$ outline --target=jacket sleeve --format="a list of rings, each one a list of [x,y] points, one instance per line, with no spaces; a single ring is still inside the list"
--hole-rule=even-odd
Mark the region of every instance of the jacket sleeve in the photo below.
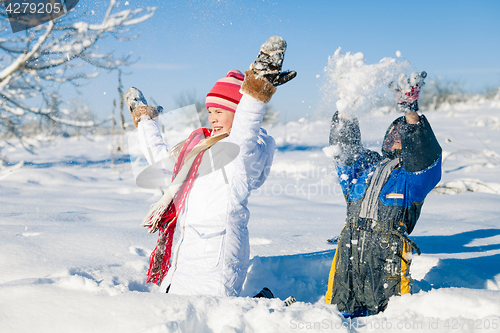
[[[406,225],[408,234],[410,234],[414,228],[419,217],[422,206],[427,195],[438,183],[441,178],[441,156],[439,156],[436,161],[435,161],[425,169],[415,172],[406,172],[406,192],[407,196],[406,201]]]
[[[155,163],[163,159],[168,157],[168,150],[166,145],[161,134],[160,128],[158,123],[150,119],[148,120],[140,121],[138,124],[138,135],[140,148],[147,160],[150,165]]]
[[[332,117],[329,141],[330,145],[335,147],[333,159],[335,163],[337,172],[342,190],[346,200],[357,200],[365,191],[358,191],[360,186],[364,186],[367,174],[365,171],[373,167],[381,158],[379,153],[362,148],[361,135],[357,118],[342,118],[337,111]],[[356,187],[356,194],[351,190]]]
[[[239,154],[236,160],[242,172],[239,179],[242,183],[239,185],[249,191],[262,185],[266,179],[270,169],[274,155],[275,147],[274,139],[265,132],[261,127],[262,120],[265,113],[265,103],[261,102],[244,93],[236,111],[230,135],[228,139],[239,146],[240,150]]]
[[[329,141],[330,146],[335,146],[338,148],[333,157],[336,162],[342,165],[352,165],[360,156],[363,150],[358,120],[355,118],[340,118],[338,111],[332,117]]]
[[[415,172],[423,170],[430,166],[441,156],[442,150],[434,134],[430,125],[425,116],[421,116],[420,122],[416,124],[406,124],[401,128],[402,156],[403,164],[407,172]]]
[[[406,221],[408,235],[412,232],[419,217],[422,205],[427,194],[434,188],[441,178],[441,154],[442,150],[425,116],[421,116],[420,122],[416,124],[405,124],[402,128],[401,132],[402,148],[402,155],[403,167],[406,173],[406,183],[408,196],[407,201]]]

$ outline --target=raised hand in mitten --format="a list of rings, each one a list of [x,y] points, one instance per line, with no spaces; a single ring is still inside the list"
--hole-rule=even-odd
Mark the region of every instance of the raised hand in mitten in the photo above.
[[[287,47],[285,40],[278,36],[272,36],[261,47],[260,52],[255,61],[250,66],[250,70],[245,71],[245,79],[241,87],[241,91],[265,103],[269,102],[277,87],[293,79],[298,73],[289,70],[282,72],[282,64],[284,59],[284,55]]]
[[[163,110],[162,106],[153,107],[147,105],[147,102],[144,96],[140,90],[132,86],[125,94],[124,98],[127,105],[131,114],[134,125],[137,129],[139,121],[144,120],[155,119]]]
[[[427,73],[424,71],[419,73],[417,72],[413,72],[408,79],[405,73],[400,74],[399,78],[397,83],[393,81],[389,84],[389,88],[394,95],[397,103],[397,110],[401,112],[414,112],[419,110],[418,102],[420,90],[424,84],[424,80],[427,76]]]
[[[256,74],[265,78],[275,87],[283,84],[289,81],[295,77],[298,73],[289,70],[281,72],[285,53],[287,45],[285,40],[278,36],[272,36],[263,44],[262,44],[260,52],[256,60],[252,63],[250,67]]]

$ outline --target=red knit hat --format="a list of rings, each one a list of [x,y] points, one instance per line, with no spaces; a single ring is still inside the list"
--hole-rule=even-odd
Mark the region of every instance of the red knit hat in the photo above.
[[[227,73],[226,77],[219,80],[216,83],[209,93],[207,94],[206,101],[206,108],[212,107],[221,108],[228,111],[235,112],[238,104],[243,96],[239,91],[241,87],[242,83],[244,79],[244,75],[240,71],[236,70],[232,70]]]

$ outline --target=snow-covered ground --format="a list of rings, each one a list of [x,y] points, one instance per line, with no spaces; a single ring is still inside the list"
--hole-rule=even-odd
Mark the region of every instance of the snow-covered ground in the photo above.
[[[205,296],[187,297],[161,293],[158,287],[144,284],[148,257],[155,245],[156,237],[139,226],[142,217],[160,196],[160,190],[143,189],[135,185],[130,163],[111,165],[110,137],[70,138],[40,145],[33,156],[17,144],[1,149],[10,163],[0,168],[0,332],[341,332],[387,331],[404,332],[499,332],[500,323],[500,105],[478,101],[474,104],[443,111],[425,112],[443,148],[444,161],[442,183],[428,196],[419,221],[411,237],[422,249],[423,254],[413,259],[412,270],[416,294],[392,298],[386,311],[375,316],[350,321],[342,318],[335,306],[324,304],[328,273],[335,249],[326,239],[340,234],[345,214],[345,204],[331,162],[320,149],[328,143],[328,121],[301,121],[269,128],[279,146],[269,178],[262,188],[253,193],[249,201],[250,217],[251,266],[241,297],[225,299]],[[388,114],[377,116],[364,115],[360,120],[365,146],[376,150],[387,126],[398,115]],[[286,308],[280,300],[250,298],[266,285],[281,299],[293,294],[298,302]]]

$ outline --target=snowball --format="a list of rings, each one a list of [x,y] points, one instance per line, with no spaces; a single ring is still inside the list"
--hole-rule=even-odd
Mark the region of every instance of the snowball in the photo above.
[[[349,101],[345,99],[341,99],[336,102],[336,106],[339,113],[345,113],[348,108],[349,104]]]
[[[328,64],[325,70],[327,79],[323,88],[325,94],[324,98],[325,102],[330,103],[336,102],[336,106],[338,111],[345,114],[361,115],[372,111],[388,91],[387,87],[390,82],[396,80],[399,73],[405,72],[410,66],[409,62],[402,60],[396,61],[395,59],[387,57],[374,64],[367,64],[363,53],[359,52],[354,54],[349,51],[345,54],[341,52],[341,48],[338,48],[333,56],[329,57]]]
[[[324,153],[327,157],[332,158],[336,156],[340,155],[341,151],[339,145],[330,145],[332,146],[325,147],[322,149]]]

